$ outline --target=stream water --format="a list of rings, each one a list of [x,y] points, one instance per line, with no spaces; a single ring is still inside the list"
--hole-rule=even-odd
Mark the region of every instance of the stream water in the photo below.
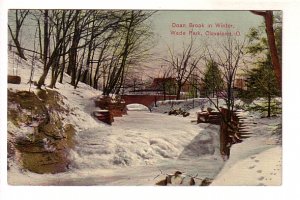
[[[116,118],[112,126],[105,126],[99,129],[88,129],[77,134],[76,136],[77,146],[70,152],[72,163],[68,172],[57,174],[48,174],[40,175],[27,172],[20,174],[13,172],[8,173],[10,183],[18,185],[20,184],[39,185],[153,185],[167,174],[172,174],[176,171],[181,171],[188,175],[195,176],[202,178],[208,177],[213,179],[220,170],[223,165],[223,161],[219,154],[219,127],[214,125],[192,123],[190,118],[186,118],[157,113],[152,113],[145,111],[130,111],[128,114],[120,118]]]

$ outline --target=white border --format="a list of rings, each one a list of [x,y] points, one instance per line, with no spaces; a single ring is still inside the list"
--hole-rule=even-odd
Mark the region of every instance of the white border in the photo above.
[[[273,1],[269,0],[262,2],[258,0],[229,0],[225,1],[217,0],[187,0],[181,1],[153,0],[149,1],[123,0],[85,0],[81,1],[71,0],[53,0],[49,1],[33,0],[1,0],[0,3],[1,8],[0,23],[1,30],[0,35],[0,66],[1,94],[2,98],[0,106],[1,141],[0,146],[0,199],[32,199],[70,199],[74,200],[91,199],[149,199],[153,200],[162,199],[239,199],[247,200],[260,199],[296,199],[300,197],[299,182],[299,144],[300,138],[299,125],[299,109],[300,91],[299,86],[300,66],[299,62],[300,52],[300,45],[299,41],[300,33],[300,23],[299,21],[300,5],[297,0],[281,0]],[[129,187],[125,186],[119,187],[55,187],[7,186],[6,157],[6,136],[7,86],[6,82],[7,70],[7,10],[15,8],[34,9],[50,8],[49,9],[61,8],[84,9],[141,9],[210,10],[261,10],[265,9],[274,10],[283,10],[283,123],[283,185],[278,187],[167,187]]]

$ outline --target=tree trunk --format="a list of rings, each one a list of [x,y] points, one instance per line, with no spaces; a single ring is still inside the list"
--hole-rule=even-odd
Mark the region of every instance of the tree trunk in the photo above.
[[[266,30],[268,42],[271,58],[272,63],[274,70],[278,86],[278,87],[281,91],[281,85],[282,77],[281,64],[279,59],[275,41],[275,36],[273,26],[273,11],[250,11],[253,13],[257,15],[263,16],[265,20]]]
[[[59,75],[60,73],[60,56],[57,56],[52,66],[51,82],[49,87],[51,88],[55,88],[56,83]],[[60,49],[59,53],[61,53],[62,49]]]
[[[47,77],[48,71],[49,70],[44,70],[42,75],[39,80],[37,84],[37,88],[40,89],[41,89],[41,86],[44,85],[46,77]]]
[[[62,67],[61,71],[60,78],[59,82],[62,83],[63,82],[63,78],[66,64],[66,43],[64,40],[63,45],[63,50],[62,63]]]
[[[18,34],[17,32],[15,37],[10,26],[8,26],[10,33],[14,43],[15,43],[15,45],[17,49],[18,54],[22,59],[27,60],[24,54],[18,39]],[[16,30],[16,32],[18,31],[20,30]]]
[[[20,44],[18,40],[19,39],[13,39],[14,42],[16,46],[18,54],[22,59],[27,60],[27,58],[25,56]]]
[[[78,16],[76,14],[75,18],[74,27],[74,33],[72,42],[69,53],[69,62],[67,72],[71,77],[71,85],[75,86],[76,81],[77,61],[76,63],[77,57],[77,50],[80,39],[80,32]],[[80,13],[80,11],[78,10],[75,12]]]
[[[48,25],[49,25],[48,22],[48,10],[45,10],[44,13],[44,51],[43,49],[44,53],[43,56],[44,68],[44,70],[47,64],[48,49],[49,45],[49,37],[48,28],[49,30]]]
[[[177,88],[176,96],[176,100],[180,100],[180,95],[182,86],[180,83]]]
[[[40,59],[43,59],[43,50],[42,45],[43,47],[42,42],[42,34],[40,20],[39,19],[37,20],[38,26],[39,40],[39,45]]]
[[[268,113],[267,117],[270,118],[271,114],[271,95],[269,91],[268,96]]]
[[[278,85],[278,87],[281,91],[281,66],[278,55],[275,40],[275,38],[273,26],[273,12],[271,11],[266,11],[265,19],[268,42],[270,50],[271,58],[274,69],[274,70]]]
[[[71,77],[71,85],[73,85],[74,86],[76,81],[77,61],[76,63],[77,54],[77,44],[74,43],[71,48],[70,50],[69,57],[68,73]]]

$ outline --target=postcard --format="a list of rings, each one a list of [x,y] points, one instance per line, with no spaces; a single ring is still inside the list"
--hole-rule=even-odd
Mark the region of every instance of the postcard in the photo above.
[[[155,185],[166,186],[183,185],[187,186],[228,185],[275,186],[281,185],[282,166],[281,85],[282,42],[282,10],[257,11],[243,10],[226,11],[218,10],[101,10],[43,9],[39,10],[9,9],[8,14],[8,110],[7,133],[8,158],[7,165],[8,185],[63,185],[68,186],[111,185],[124,186]]]

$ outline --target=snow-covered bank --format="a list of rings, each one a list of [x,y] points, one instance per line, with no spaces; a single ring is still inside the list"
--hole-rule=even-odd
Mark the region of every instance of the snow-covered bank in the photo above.
[[[101,91],[96,90],[88,85],[79,82],[77,89],[75,90],[73,86],[69,84],[71,81],[70,77],[65,73],[64,78],[62,83],[56,82],[56,88],[53,89],[61,94],[64,98],[64,105],[67,109],[71,111],[71,115],[65,119],[65,122],[71,123],[75,126],[77,130],[83,130],[89,128],[94,128],[104,125],[93,118],[90,113],[94,110],[94,104],[93,99],[101,94]],[[10,75],[17,75],[21,77],[21,84],[8,84],[8,88],[12,91],[29,91],[29,89],[37,94],[38,91],[34,85],[29,83],[29,78],[31,73],[32,63],[30,58],[26,61],[21,59],[17,59],[17,55],[12,54],[14,53],[9,52],[8,57],[9,55],[8,62],[9,60],[8,73]],[[33,81],[38,81],[43,71],[43,64],[36,60],[33,70]],[[50,84],[50,80],[51,76],[50,75],[46,78],[45,83],[46,85]]]
[[[235,163],[230,163],[230,159],[225,165],[225,166],[217,177],[213,182],[212,185],[221,185],[244,186],[277,186],[281,185],[282,179],[281,175],[282,171],[281,167],[282,165],[282,157],[280,156],[282,153],[282,149],[280,146],[276,146],[269,149],[265,150],[260,153],[251,155],[245,159],[240,160]]]
[[[266,118],[261,118],[262,114],[258,112],[241,111],[240,116],[246,118],[241,120],[248,128],[247,130],[250,134],[250,138],[244,139],[242,143],[236,144],[233,145],[230,150],[230,158],[226,161],[224,166],[211,185],[250,185],[254,186],[259,185],[281,185],[281,162],[282,158],[281,135],[281,116]],[[201,99],[188,100],[159,102],[158,107],[153,109],[155,112],[167,112],[172,109],[180,109],[187,110],[192,114],[188,117],[196,119],[196,112],[202,109],[206,109],[213,106],[208,99]],[[243,107],[244,103],[238,99],[236,103]],[[263,99],[257,99],[254,103],[259,103],[263,101]],[[277,97],[276,101],[281,101],[281,99]],[[224,102],[220,101],[221,105]]]
[[[241,143],[235,144],[231,147],[229,160],[225,164],[221,171],[211,185],[249,185],[253,186],[264,185],[281,185],[282,159],[281,134],[281,129],[277,126],[281,124],[281,117],[265,118],[259,118],[258,115],[252,115],[245,111],[243,115],[248,116],[247,124],[252,124],[248,131],[252,133],[251,137],[246,139]]]
[[[21,78],[21,84],[8,84],[8,121],[7,126],[8,130],[7,143],[9,149],[7,166],[21,171],[25,168],[39,173],[63,171],[68,170],[69,157],[68,153],[74,142],[73,136],[76,130],[78,132],[89,128],[104,127],[104,125],[93,118],[90,113],[94,108],[93,98],[101,93],[100,92],[80,82],[76,91],[70,84],[70,76],[65,75],[63,82],[56,84],[56,88],[52,89],[43,87],[43,90],[37,90],[33,83],[30,85],[29,80],[31,69],[31,58],[27,61],[19,60],[10,51],[9,56],[9,62],[8,75],[19,75]],[[42,73],[42,64],[37,61],[34,67],[32,80],[37,82]],[[50,83],[49,77],[46,80],[46,85]]]

